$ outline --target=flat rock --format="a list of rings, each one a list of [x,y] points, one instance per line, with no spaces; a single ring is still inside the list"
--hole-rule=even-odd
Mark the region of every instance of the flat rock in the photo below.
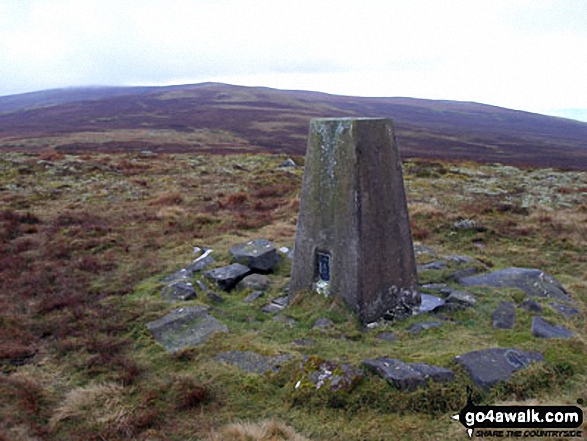
[[[510,302],[501,302],[499,306],[493,311],[492,315],[493,327],[500,329],[514,329],[516,316],[514,303]]]
[[[414,244],[413,246],[414,252],[417,256],[424,255],[422,254],[427,254],[432,256],[436,256],[437,252],[432,249],[423,245],[419,244]]]
[[[376,338],[384,340],[390,342],[396,341],[397,340],[397,336],[391,332],[382,332],[377,335],[376,334]]]
[[[165,277],[161,282],[168,283],[179,281],[187,281],[194,277],[194,274],[204,269],[214,263],[215,263],[215,259],[209,255],[203,255],[202,257],[195,260],[189,265],[185,268],[179,270],[169,276]]]
[[[417,266],[417,272],[432,270],[441,270],[446,268],[448,264],[444,261],[434,261],[429,263]]]
[[[553,277],[538,269],[518,268],[508,268],[487,274],[462,278],[459,282],[466,286],[487,286],[496,287],[517,288],[522,290],[530,296],[539,297],[548,297],[569,302],[572,301],[568,294],[561,284]]]
[[[421,304],[415,309],[416,313],[420,314],[430,312],[436,309],[436,308],[445,304],[445,300],[436,296],[428,294],[421,293]]]
[[[234,246],[230,251],[236,262],[247,266],[255,271],[268,272],[272,270],[273,268],[281,259],[276,249],[272,243],[265,239],[258,239]]]
[[[278,167],[278,168],[282,168],[297,167],[296,163],[290,158],[288,158],[282,162]]]
[[[425,321],[427,322],[422,322],[413,324],[408,327],[407,330],[413,334],[417,335],[421,333],[422,331],[430,329],[441,326],[444,322],[436,321]]]
[[[251,272],[250,268],[244,265],[237,263],[227,266],[211,270],[205,272],[204,276],[215,283],[221,289],[227,291],[231,290],[237,283]]]
[[[333,392],[343,391],[350,392],[362,379],[364,375],[361,370],[346,364],[337,363],[314,356],[315,357],[306,357],[300,367],[299,379],[295,386],[296,389],[303,385],[312,387],[314,389],[321,389]]]
[[[207,297],[210,302],[215,303],[222,303],[224,302],[224,298],[215,292],[210,291],[208,292],[207,293]]]
[[[270,313],[278,312],[282,310],[287,306],[288,302],[288,298],[289,297],[285,296],[283,297],[279,297],[274,299],[268,304],[262,307],[261,309],[263,312]]]
[[[460,255],[450,255],[443,257],[447,260],[458,264],[469,263],[474,263],[478,262],[477,260],[468,256]]]
[[[176,281],[164,287],[161,292],[162,298],[170,302],[174,302],[185,301],[193,299],[197,296],[193,286],[190,282],[180,281]]]
[[[456,271],[452,273],[448,276],[448,279],[451,280],[455,281],[460,284],[461,279],[462,279],[473,276],[478,273],[479,273],[479,269],[478,269],[474,267],[468,267]]]
[[[244,299],[243,300],[244,303],[251,303],[253,302],[260,297],[264,296],[265,293],[262,291],[255,291],[251,293]]]
[[[455,377],[453,372],[448,369],[423,363],[407,363],[397,359],[383,357],[381,358],[364,360],[362,363],[364,367],[380,376],[391,384],[401,390],[413,390],[426,384],[429,380],[441,382],[453,381]]]
[[[539,303],[532,299],[528,298],[526,299],[520,303],[519,308],[523,309],[527,311],[537,313],[541,313],[542,311],[542,307]]]
[[[236,350],[221,353],[214,357],[215,362],[216,361],[238,366],[242,370],[250,374],[263,374],[269,372],[277,372],[283,363],[284,363],[294,357],[288,354],[273,356],[266,356],[250,351],[240,351]]]
[[[316,320],[312,328],[315,329],[325,329],[330,327],[334,325],[334,323],[331,319],[322,317]]]
[[[535,316],[532,318],[531,333],[536,337],[548,339],[553,338],[561,338],[565,339],[572,338],[575,336],[574,332],[561,325],[553,325],[548,322],[539,316]]]
[[[491,348],[473,351],[455,357],[455,361],[464,367],[477,385],[487,390],[499,382],[508,380],[512,374],[527,367],[533,362],[541,361],[544,359],[542,354],[534,352],[528,352],[511,348]]]
[[[250,289],[256,291],[266,291],[270,286],[271,282],[270,278],[265,275],[259,274],[250,274],[242,279],[237,285],[236,288],[239,290],[243,290]]]
[[[286,316],[282,314],[279,314],[273,317],[273,321],[280,323],[286,326],[287,327],[294,327],[297,325],[297,321],[294,319]]]
[[[147,323],[147,327],[151,332],[154,338],[164,347],[167,352],[175,352],[188,347],[198,346],[204,343],[214,334],[218,332],[228,332],[228,328],[209,314],[209,307],[197,306],[190,306],[179,308],[172,311],[163,317],[155,321]]]
[[[446,299],[446,303],[455,304],[461,305],[465,307],[470,307],[475,306],[477,302],[476,297],[472,294],[464,291],[452,290]]]
[[[552,302],[548,304],[553,310],[566,318],[571,318],[574,316],[579,314],[580,312],[578,309],[558,302]]]

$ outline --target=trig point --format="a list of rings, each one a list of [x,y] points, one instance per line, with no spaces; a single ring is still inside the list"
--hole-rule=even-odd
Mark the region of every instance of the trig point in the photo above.
[[[400,161],[392,121],[388,119],[362,118],[345,118],[341,119],[315,119],[311,121],[301,196],[291,281],[291,296],[302,290],[311,290],[342,298],[356,312],[363,323],[375,322],[386,313],[399,318],[410,314],[421,302],[417,286],[417,274]]]

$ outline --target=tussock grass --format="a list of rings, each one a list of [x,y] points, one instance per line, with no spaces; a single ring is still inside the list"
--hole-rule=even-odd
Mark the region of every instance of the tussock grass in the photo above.
[[[185,304],[214,306],[211,313],[229,327],[230,334],[218,334],[201,346],[169,355],[155,342],[144,325],[178,306],[161,300],[162,278],[192,262],[194,246],[213,248],[217,267],[231,263],[230,247],[261,236],[290,249],[294,242],[302,169],[277,169],[284,157],[266,155],[213,156],[185,154],[95,154],[72,156],[48,150],[40,155],[0,154],[0,294],[0,436],[9,439],[208,439],[310,439],[314,440],[467,439],[463,429],[449,417],[464,405],[470,378],[453,361],[455,355],[480,348],[511,346],[544,353],[546,361],[514,376],[511,382],[487,392],[474,390],[479,405],[509,402],[572,403],[585,395],[587,280],[585,274],[587,244],[586,174],[474,164],[408,161],[404,169],[414,237],[438,253],[417,258],[421,264],[459,253],[478,259],[480,271],[515,266],[540,268],[560,279],[584,315],[566,320],[549,309],[549,299],[539,299],[545,319],[567,326],[579,335],[574,340],[551,342],[530,336],[531,314],[518,308],[514,331],[493,330],[490,313],[503,300],[521,302],[521,290],[470,288],[479,301],[476,308],[446,314],[448,320],[441,326],[413,335],[407,327],[428,318],[416,317],[394,324],[384,323],[366,333],[343,302],[301,292],[281,314],[297,322],[291,327],[260,311],[261,306],[284,293],[292,263],[284,258],[272,275],[269,292],[249,306],[242,302],[249,291],[222,293],[225,302],[212,305],[204,294]],[[458,379],[450,385],[433,385],[403,394],[378,377],[368,373],[351,394],[336,395],[308,390],[296,391],[294,387],[299,366],[306,355],[358,366],[364,358],[390,357],[454,368]],[[291,354],[293,358],[278,372],[251,376],[232,366],[214,362],[214,355],[228,350],[252,350],[265,355]],[[448,275],[462,267],[451,262],[446,270],[422,272],[419,281],[444,283],[462,290]],[[454,222],[472,218],[482,229],[456,229]],[[335,323],[327,330],[312,329],[315,320],[328,317]],[[397,338],[393,343],[376,338],[379,332],[393,332]],[[302,339],[314,339],[314,345],[301,346],[292,342]]]

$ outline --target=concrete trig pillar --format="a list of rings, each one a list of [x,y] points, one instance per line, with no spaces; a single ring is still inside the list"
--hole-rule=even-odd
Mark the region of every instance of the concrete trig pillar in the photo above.
[[[400,161],[392,121],[388,119],[362,118],[316,119],[311,121],[301,196],[291,280],[291,296],[301,290],[312,290],[342,298],[358,315],[363,324],[375,321],[387,313],[394,317],[401,317],[411,314],[412,309],[420,304],[415,260]]]

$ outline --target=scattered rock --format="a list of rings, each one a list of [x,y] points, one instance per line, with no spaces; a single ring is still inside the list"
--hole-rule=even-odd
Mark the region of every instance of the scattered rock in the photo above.
[[[297,321],[294,319],[286,316],[282,314],[279,314],[273,317],[274,321],[282,324],[286,326],[287,327],[293,327],[297,325]]]
[[[572,338],[575,336],[574,332],[561,325],[553,325],[548,322],[539,316],[535,316],[532,318],[531,333],[536,337],[548,339],[553,338],[561,338],[565,339]]]
[[[433,291],[438,291],[449,289],[446,283],[434,283],[430,284],[427,284],[421,285],[421,289]]]
[[[278,167],[279,168],[297,167],[297,164],[290,158],[288,158],[282,162]]]
[[[330,327],[334,325],[334,323],[331,319],[327,318],[318,318],[313,325],[312,329],[325,329]]]
[[[453,224],[455,228],[465,230],[469,230],[473,229],[477,230],[479,228],[477,222],[473,220],[469,219],[465,219],[458,221]]]
[[[188,282],[182,281],[176,281],[164,287],[161,294],[162,298],[170,302],[187,301],[196,298],[196,293],[192,284]]]
[[[415,310],[417,314],[427,313],[435,310],[436,308],[445,304],[445,300],[441,298],[437,297],[433,295],[421,293],[421,303],[417,309]]]
[[[155,321],[147,323],[147,327],[151,332],[154,338],[164,347],[167,352],[175,352],[188,347],[197,346],[203,344],[214,334],[218,332],[228,332],[228,328],[209,314],[209,307],[199,306],[190,306],[179,308],[172,311],[163,317]]]
[[[267,313],[271,313],[278,312],[282,310],[287,306],[288,302],[288,298],[289,297],[285,296],[283,297],[279,297],[274,299],[268,304],[261,308],[262,311]]]
[[[272,270],[273,268],[281,259],[274,246],[271,242],[265,239],[258,239],[251,241],[234,246],[230,251],[236,262],[247,266],[255,271],[268,272]]]
[[[452,273],[448,276],[448,279],[451,280],[455,281],[460,284],[461,279],[468,277],[474,276],[475,274],[480,273],[478,269],[474,267],[467,267],[469,268],[464,268],[456,271]]]
[[[306,357],[300,367],[301,371],[298,376],[298,380],[294,389],[312,387],[310,388],[327,390],[333,392],[344,391],[349,392],[363,379],[363,372],[359,369],[353,367],[346,364],[340,364],[314,356],[315,357]]]
[[[224,298],[218,294],[214,292],[209,291],[208,293],[207,291],[207,298],[213,303],[220,303],[224,302]]]
[[[251,303],[253,302],[260,297],[264,295],[264,292],[262,291],[254,291],[246,297],[243,300],[244,303]]]
[[[208,249],[204,254],[193,261],[191,264],[186,267],[186,270],[192,273],[192,274],[203,270],[216,262],[214,258],[209,255],[213,250]]]
[[[508,380],[514,372],[516,372],[527,367],[533,362],[542,361],[543,357],[541,353],[523,351],[512,348],[491,348],[473,351],[455,357],[455,361],[464,367],[469,373],[476,384],[486,390],[488,390],[498,382]]]
[[[515,324],[515,320],[516,316],[514,303],[510,302],[501,302],[499,306],[495,309],[492,315],[493,325],[494,328],[503,329],[513,329]]]
[[[397,340],[397,338],[394,333],[388,332],[381,332],[375,337],[389,342],[391,342]]]
[[[221,353],[214,357],[214,361],[235,365],[244,371],[250,374],[264,374],[268,372],[276,372],[280,370],[281,365],[292,358],[294,357],[288,354],[273,356],[266,356],[250,351],[240,351],[236,350]]]
[[[375,373],[396,387],[401,390],[413,390],[424,385],[430,380],[438,382],[447,382],[455,380],[454,373],[448,369],[423,363],[407,363],[397,359],[387,358],[383,357],[381,358],[364,360],[363,365],[369,370]]]
[[[238,263],[227,266],[207,271],[204,274],[205,277],[213,281],[221,289],[227,291],[231,290],[237,283],[251,272],[250,268]]]
[[[251,289],[255,291],[266,291],[269,287],[272,281],[266,275],[256,274],[250,274],[241,280],[237,285],[237,290],[242,290]]]
[[[552,302],[548,304],[554,311],[560,314],[566,318],[571,318],[576,315],[580,313],[580,311],[576,308],[560,303],[556,302]]]
[[[520,303],[519,307],[530,312],[540,313],[542,312],[542,308],[540,304],[534,300],[528,298],[526,299]]]
[[[537,269],[517,268],[508,268],[483,275],[468,277],[461,279],[460,283],[466,286],[475,286],[480,285],[496,287],[502,287],[519,288],[526,292],[529,296],[542,297],[548,297],[569,302],[572,300],[559,282],[553,277],[542,271]]]
[[[445,259],[449,261],[454,262],[458,264],[469,263],[474,263],[478,262],[477,260],[468,256],[460,255],[448,255],[450,256],[445,256]]]
[[[437,321],[425,321],[427,322],[422,322],[413,324],[408,327],[407,330],[413,334],[417,335],[419,334],[424,330],[426,330],[441,326],[444,323]]]
[[[420,244],[415,244],[413,245],[414,253],[418,256],[419,256],[423,254],[427,254],[429,255],[436,256],[437,254],[434,250],[428,247],[424,246]]]
[[[446,303],[462,305],[461,306],[465,307],[472,307],[476,305],[477,301],[474,295],[470,293],[462,291],[455,290],[451,290],[450,294],[446,299]]]
[[[441,270],[446,268],[448,264],[444,261],[434,261],[423,265],[418,265],[417,267],[417,271],[419,272],[431,270]]]

